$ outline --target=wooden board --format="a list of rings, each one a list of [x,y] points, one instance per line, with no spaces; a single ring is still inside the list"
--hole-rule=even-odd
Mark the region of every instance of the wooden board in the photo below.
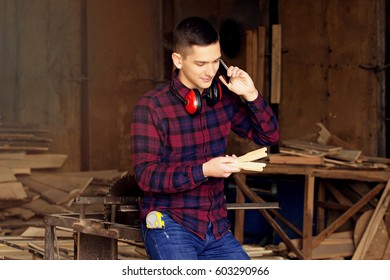
[[[281,70],[282,64],[282,27],[279,23],[275,25],[272,25],[272,47],[271,70],[271,98],[270,103],[275,104],[279,104],[281,97],[281,78],[282,68]]]
[[[352,150],[342,149],[340,152],[334,155],[329,155],[329,157],[339,160],[341,160],[353,162],[358,160],[362,153],[360,150]]]
[[[340,152],[343,148],[341,147],[312,142],[304,140],[297,139],[293,139],[291,140],[286,140],[282,142],[285,146],[299,149],[308,150],[316,150],[329,153],[336,153]]]
[[[70,195],[67,193],[63,191],[53,188],[40,193],[41,197],[48,201],[50,203],[57,205],[63,205],[70,201],[73,197],[74,199],[74,195]]]
[[[22,159],[18,160],[6,159],[0,159],[0,166],[11,168],[28,168],[35,169],[57,168],[61,168],[67,158],[67,155],[55,154],[32,154],[30,155],[25,155]]]
[[[9,182],[5,183],[0,183],[0,200],[22,200],[27,198],[27,195],[21,183],[19,182]]]
[[[16,181],[16,178],[12,170],[6,167],[0,167],[0,182]]]
[[[262,147],[264,148],[257,149],[251,152],[246,153],[246,154],[239,157],[237,159],[242,162],[248,162],[258,160],[267,157],[267,149],[266,147]]]
[[[244,170],[248,171],[261,172],[263,171],[263,169],[266,165],[265,163],[251,162],[241,162],[239,161],[234,164],[230,164],[230,165],[241,169]]]
[[[13,216],[21,218],[21,219],[26,221],[34,217],[35,216],[35,212],[31,211],[30,209],[26,209],[21,207],[9,207],[11,208],[7,208],[6,211],[8,216]]]
[[[273,164],[282,164],[303,165],[324,165],[324,161],[323,157],[305,157],[289,155],[274,154],[270,154],[269,157],[269,162]]]
[[[83,177],[79,176],[64,175],[61,173],[56,174],[48,173],[33,173],[28,177],[35,181],[49,185],[56,189],[58,189],[69,194],[73,194],[78,193],[85,188],[92,182],[93,178],[87,176]]]
[[[64,208],[59,206],[53,205],[44,200],[40,199],[36,199],[36,200],[30,202],[22,205],[21,207],[24,208],[32,210],[34,212],[39,215],[51,214],[62,213],[70,213],[70,211],[69,211]]]

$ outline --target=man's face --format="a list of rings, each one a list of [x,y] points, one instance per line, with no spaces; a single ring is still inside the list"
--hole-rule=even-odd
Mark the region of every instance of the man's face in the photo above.
[[[192,46],[188,51],[187,55],[181,58],[181,68],[179,74],[179,78],[182,83],[189,88],[193,89],[197,89],[201,92],[205,89],[210,87],[213,79],[216,74],[219,67],[219,60],[221,55],[220,45],[218,41],[217,43],[207,46]]]

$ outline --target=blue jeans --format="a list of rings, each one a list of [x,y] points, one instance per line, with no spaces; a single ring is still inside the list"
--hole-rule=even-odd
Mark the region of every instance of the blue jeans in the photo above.
[[[142,231],[144,242],[149,258],[155,260],[242,260],[249,260],[249,257],[240,244],[234,237],[230,231],[217,240],[213,236],[211,223],[210,225],[205,240],[203,240],[193,233],[181,226],[166,214],[164,214],[165,229],[147,229],[144,223],[142,226]]]

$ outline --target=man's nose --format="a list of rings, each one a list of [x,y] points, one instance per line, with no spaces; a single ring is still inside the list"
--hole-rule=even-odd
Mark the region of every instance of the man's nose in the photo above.
[[[217,72],[218,68],[217,66],[212,63],[210,65],[209,63],[206,69],[206,75],[211,76],[215,76]]]

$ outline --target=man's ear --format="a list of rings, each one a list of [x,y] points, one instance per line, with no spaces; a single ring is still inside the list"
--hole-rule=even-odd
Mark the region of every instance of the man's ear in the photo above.
[[[174,52],[173,54],[172,52],[172,58],[173,62],[177,69],[181,69],[182,65],[182,56],[178,53]]]

